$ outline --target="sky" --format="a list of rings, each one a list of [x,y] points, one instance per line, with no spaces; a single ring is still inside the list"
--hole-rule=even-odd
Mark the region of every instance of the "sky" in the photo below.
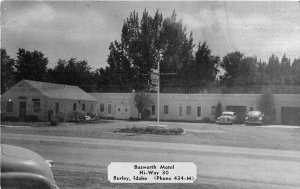
[[[87,60],[93,69],[107,66],[108,49],[111,42],[120,39],[123,22],[130,14],[134,10],[138,11],[140,18],[144,9],[147,9],[152,16],[158,10],[162,13],[164,18],[171,16],[174,9],[177,14],[177,20],[181,19],[189,32],[193,32],[193,36],[195,44],[206,41],[213,54],[222,57],[231,52],[240,51],[247,56],[255,56],[263,61],[267,61],[272,54],[281,57],[285,54],[292,60],[300,57],[300,5],[299,1],[283,2],[274,2],[266,1],[262,2],[214,1],[192,1],[186,2],[178,1],[79,1],[1,1],[1,48],[5,48],[9,57],[16,58],[19,47],[30,51],[37,50],[42,52],[49,60],[48,67],[54,67],[59,59],[68,60],[72,57],[82,60]]]

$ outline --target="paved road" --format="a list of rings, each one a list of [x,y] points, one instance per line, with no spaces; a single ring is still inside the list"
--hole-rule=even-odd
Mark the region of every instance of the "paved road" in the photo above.
[[[93,139],[74,137],[67,137],[15,134],[5,133],[2,137],[2,143],[13,144],[29,148],[41,154],[47,159],[53,159],[57,166],[62,166],[66,168],[77,168],[89,170],[96,170],[106,174],[108,164],[111,162],[125,161],[130,162],[149,162],[157,161],[164,162],[175,161],[194,162],[197,166],[198,179],[195,183],[213,183],[221,188],[300,188],[300,151],[292,151],[230,147],[226,147],[205,145],[185,144],[154,142],[128,141],[122,140],[100,139]]]

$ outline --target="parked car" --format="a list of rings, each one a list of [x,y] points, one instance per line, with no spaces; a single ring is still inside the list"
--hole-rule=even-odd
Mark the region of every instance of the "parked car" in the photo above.
[[[86,121],[91,121],[93,119],[89,116],[84,116]]]
[[[58,189],[55,183],[53,175],[51,168],[54,162],[46,160],[38,154],[28,149],[23,148],[11,145],[1,144],[1,186],[0,188],[5,189]]]
[[[262,125],[263,123],[264,116],[262,112],[258,111],[251,111],[247,113],[245,117],[245,122],[243,122],[247,125],[253,124]]]
[[[236,121],[236,116],[235,112],[227,111],[226,111],[222,113],[220,117],[218,117],[216,122],[219,124],[234,124]]]

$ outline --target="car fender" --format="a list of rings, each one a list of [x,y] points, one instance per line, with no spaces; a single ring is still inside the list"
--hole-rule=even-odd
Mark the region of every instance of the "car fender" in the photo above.
[[[1,173],[1,186],[3,189],[7,188],[11,188],[34,189],[55,189],[56,187],[50,180],[43,176],[38,174],[30,173],[23,173],[12,172],[8,173]]]

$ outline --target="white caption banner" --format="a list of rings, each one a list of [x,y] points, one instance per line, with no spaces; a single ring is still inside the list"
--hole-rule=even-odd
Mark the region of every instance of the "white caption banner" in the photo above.
[[[112,183],[193,183],[197,178],[197,168],[195,164],[191,162],[112,162],[108,167],[108,180]]]

